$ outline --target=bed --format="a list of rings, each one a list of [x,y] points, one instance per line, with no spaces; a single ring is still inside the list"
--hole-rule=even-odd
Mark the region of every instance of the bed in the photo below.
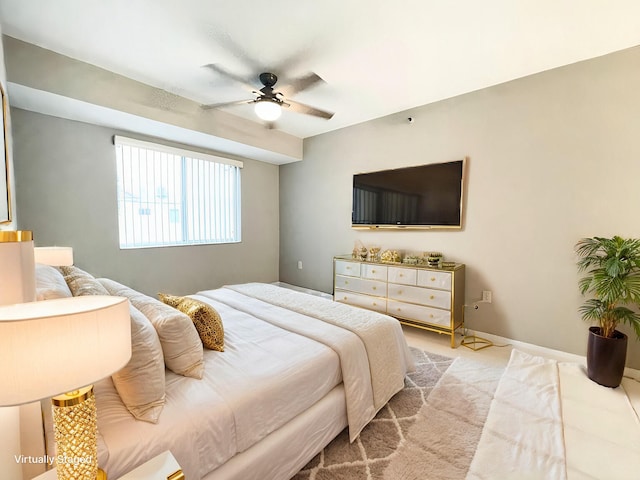
[[[250,283],[199,292],[187,297],[213,308],[219,315],[224,325],[224,352],[202,348],[202,378],[176,373],[167,367],[164,371],[164,398],[155,422],[137,420],[125,404],[116,375],[95,384],[99,434],[99,464],[113,480],[166,450],[171,450],[188,479],[289,479],[346,427],[352,441],[362,429],[404,384],[404,375],[413,369],[413,362],[398,321],[392,318],[271,284]],[[149,316],[148,304],[157,308],[158,301],[111,280],[96,279],[73,266],[73,275],[64,276],[72,294],[112,294],[128,297],[132,305]],[[78,287],[77,277],[84,279]],[[165,348],[165,361],[170,364]]]

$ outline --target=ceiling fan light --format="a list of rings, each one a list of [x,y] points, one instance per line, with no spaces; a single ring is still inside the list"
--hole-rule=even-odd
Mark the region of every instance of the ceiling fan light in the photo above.
[[[281,107],[278,103],[266,99],[264,100],[259,100],[255,103],[255,107],[254,107],[256,115],[261,119],[265,121],[275,121],[280,117],[282,112]]]

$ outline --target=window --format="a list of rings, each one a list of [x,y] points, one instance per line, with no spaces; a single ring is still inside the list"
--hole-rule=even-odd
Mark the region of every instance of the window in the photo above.
[[[240,219],[240,174],[242,162],[131,139],[115,136],[117,163],[117,188],[120,249],[168,246],[241,242]]]

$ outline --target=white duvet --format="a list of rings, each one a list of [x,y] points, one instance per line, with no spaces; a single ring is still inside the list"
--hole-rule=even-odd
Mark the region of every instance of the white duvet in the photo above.
[[[323,343],[337,352],[340,358],[347,403],[350,441],[354,440],[362,429],[389,400],[393,395],[403,388],[405,374],[414,369],[413,361],[398,321],[388,316],[353,307],[268,284],[251,283],[231,286],[211,291],[200,292],[194,298],[204,299],[208,298],[223,302],[237,309],[248,312],[272,324]]]
[[[167,400],[157,425],[134,420],[122,403],[110,379],[96,385],[100,434],[105,448],[100,456],[100,463],[112,479],[116,478],[163,451],[170,450],[178,460],[187,478],[201,478],[237,454],[246,450],[306,410],[344,381],[344,388],[349,390],[348,409],[350,430],[357,433],[377,412],[372,379],[376,375],[368,360],[376,356],[375,349],[381,346],[365,342],[350,330],[250,297],[228,288],[198,293],[193,297],[209,303],[221,314],[225,330],[225,352],[205,351],[205,377],[201,380],[180,376],[167,371]],[[397,372],[388,375],[394,386],[384,388],[384,395],[391,395],[402,388],[409,352],[398,325],[399,336],[385,339],[383,344],[401,358]]]

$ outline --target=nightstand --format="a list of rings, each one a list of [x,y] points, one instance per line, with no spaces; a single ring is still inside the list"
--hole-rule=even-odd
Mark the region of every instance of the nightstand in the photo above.
[[[170,451],[167,451],[162,453],[136,468],[123,476],[119,477],[119,480],[184,480],[185,478],[180,466]],[[57,480],[56,472],[54,468],[34,478],[33,480]]]

